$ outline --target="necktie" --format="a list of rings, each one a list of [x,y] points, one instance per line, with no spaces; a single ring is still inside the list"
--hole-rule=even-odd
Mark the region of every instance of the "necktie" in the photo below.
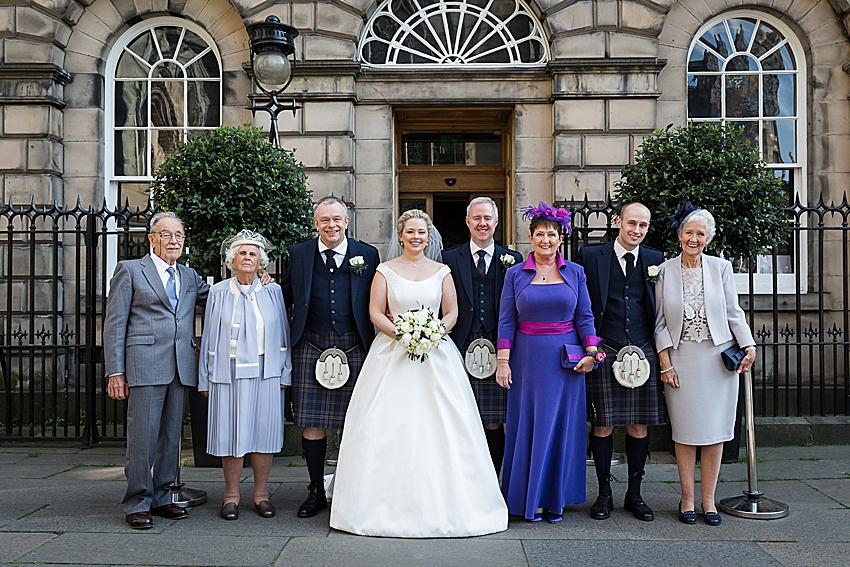
[[[172,267],[168,267],[166,271],[170,274],[166,284],[166,293],[171,303],[173,309],[176,313],[178,302],[178,298],[176,288],[176,282],[175,269]]]
[[[630,252],[627,252],[623,257],[626,263],[626,272],[625,272],[627,282],[631,277],[631,276],[634,271],[635,267],[634,263],[635,259],[634,255]]]
[[[476,267],[481,275],[486,275],[486,271],[487,271],[485,259],[486,252],[483,250],[479,250],[477,253],[479,257],[477,263]]]
[[[326,257],[326,265],[331,273],[335,272],[336,266],[336,262],[334,258],[335,254],[334,250],[330,249],[326,249],[323,253]]]

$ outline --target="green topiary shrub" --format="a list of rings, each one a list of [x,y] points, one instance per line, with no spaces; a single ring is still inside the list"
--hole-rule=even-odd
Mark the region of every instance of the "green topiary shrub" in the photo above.
[[[682,251],[677,236],[670,227],[668,217],[673,214],[680,203],[690,200],[693,205],[710,211],[716,220],[716,237],[707,247],[708,252],[727,258],[754,258],[768,247],[781,244],[789,233],[789,222],[779,208],[788,205],[788,196],[783,189],[782,182],[760,159],[757,151],[743,135],[743,129],[729,124],[710,122],[692,122],[685,127],[658,129],[645,139],[636,156],[635,163],[624,168],[615,199],[617,204],[638,200],[651,210],[653,221],[645,243],[664,251],[668,257]]]
[[[221,127],[189,140],[168,157],[156,172],[151,188],[153,199],[158,209],[174,211],[184,221],[187,233],[186,246],[189,264],[201,274],[218,276],[221,272],[220,246],[225,238],[244,228],[261,232],[275,247],[268,256],[286,258],[291,245],[308,236],[312,229],[312,200],[302,172],[304,166],[295,160],[293,152],[273,147],[258,128],[246,125],[241,127]]]

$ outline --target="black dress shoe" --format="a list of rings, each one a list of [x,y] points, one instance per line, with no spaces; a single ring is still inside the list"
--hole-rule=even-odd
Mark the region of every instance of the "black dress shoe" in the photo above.
[[[150,512],[139,512],[126,515],[126,520],[129,526],[133,529],[149,529],[153,527],[153,521]]]
[[[273,505],[267,500],[263,500],[260,502],[254,504],[257,512],[260,517],[266,518],[270,518],[275,516],[275,509]]]
[[[150,513],[167,519],[174,520],[182,519],[188,517],[188,513],[185,509],[173,504],[167,504],[156,508],[152,508]]]
[[[718,512],[705,512],[703,508],[704,517],[704,521],[707,525],[714,526],[720,526],[722,518]]]
[[[627,492],[625,497],[624,506],[625,510],[632,513],[635,518],[645,521],[654,521],[654,516],[653,512],[649,507],[642,499],[640,495]]]
[[[612,495],[602,493],[598,495],[596,500],[590,509],[590,515],[592,519],[601,520],[607,519],[610,517],[610,513],[613,509],[613,500]]]
[[[308,497],[300,507],[298,511],[297,516],[301,518],[307,518],[316,516],[318,512],[327,508],[328,506],[326,496],[324,490],[320,492],[311,487]]]
[[[697,515],[694,510],[684,511],[684,513],[681,509],[681,500],[678,506],[678,517],[680,522],[691,525],[695,524],[697,519]]]
[[[239,516],[238,505],[232,502],[228,502],[223,504],[220,512],[221,517],[226,520],[236,520]]]

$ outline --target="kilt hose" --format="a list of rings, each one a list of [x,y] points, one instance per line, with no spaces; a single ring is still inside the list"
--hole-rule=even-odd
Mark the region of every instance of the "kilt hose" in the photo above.
[[[504,424],[506,419],[506,410],[507,390],[497,384],[495,374],[485,379],[479,379],[468,376],[481,418],[483,424]],[[461,352],[461,356],[465,359],[466,350],[471,342],[479,338],[489,339],[495,345],[497,332],[488,333],[482,329],[478,332],[470,333]]]
[[[325,336],[305,329],[302,338],[293,348],[292,404],[294,421],[296,426],[335,429],[342,429],[352,392],[366,355],[356,330],[340,336],[333,328],[329,335]],[[338,348],[346,353],[349,365],[350,377],[344,386],[331,390],[320,385],[315,377],[315,368],[321,351],[333,347]],[[311,344],[321,349],[317,350]]]
[[[651,340],[640,347],[650,364],[651,376],[644,385],[633,389],[622,386],[614,378],[612,366],[616,359],[619,348],[605,343],[601,345],[607,356],[606,360],[595,370],[586,375],[587,406],[587,414],[592,426],[603,427],[621,425],[657,425],[666,423],[666,414],[663,399],[663,391],[658,373],[657,357]]]

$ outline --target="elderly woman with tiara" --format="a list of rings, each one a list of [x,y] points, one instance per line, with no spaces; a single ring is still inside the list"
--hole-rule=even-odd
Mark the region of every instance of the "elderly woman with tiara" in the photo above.
[[[585,445],[586,425],[585,373],[593,369],[598,357],[605,357],[596,349],[601,340],[596,334],[583,267],[563,259],[559,251],[565,235],[571,233],[570,212],[541,202],[538,207],[527,207],[522,218],[530,220],[529,239],[533,250],[524,263],[514,265],[507,271],[501,296],[497,348],[497,382],[507,389],[506,444],[501,488],[510,514],[522,516],[530,522],[540,522],[544,516],[549,523],[561,522],[565,506],[584,503],[586,499]]]
[[[656,317],[655,338],[661,375],[671,423],[682,494],[678,512],[679,521],[693,525],[697,519],[695,508],[695,475],[696,447],[701,446],[701,501],[705,524],[716,526],[722,522],[715,503],[715,490],[721,463],[723,443],[733,438],[739,380],[736,373],[748,372],[756,358],[755,342],[739,304],[731,263],[725,259],[704,254],[704,249],[715,236],[715,221],[711,213],[684,202],[672,218],[672,228],[677,233],[682,249],[682,254],[663,263],[656,284]],[[721,354],[737,342],[746,355],[731,370],[725,367]]]
[[[274,517],[275,509],[269,500],[267,484],[273,455],[281,450],[283,443],[283,416],[282,389],[291,383],[291,361],[289,348],[289,330],[281,288],[278,284],[261,285],[258,272],[270,262],[267,253],[272,247],[261,234],[245,229],[224,241],[221,251],[226,263],[235,276],[213,286],[210,290],[206,308],[199,367],[199,389],[209,400],[207,453],[221,457],[225,481],[225,492],[220,515],[226,520],[236,520],[239,515],[239,484],[245,455],[250,453],[254,476],[253,499],[255,509],[262,518]]]

